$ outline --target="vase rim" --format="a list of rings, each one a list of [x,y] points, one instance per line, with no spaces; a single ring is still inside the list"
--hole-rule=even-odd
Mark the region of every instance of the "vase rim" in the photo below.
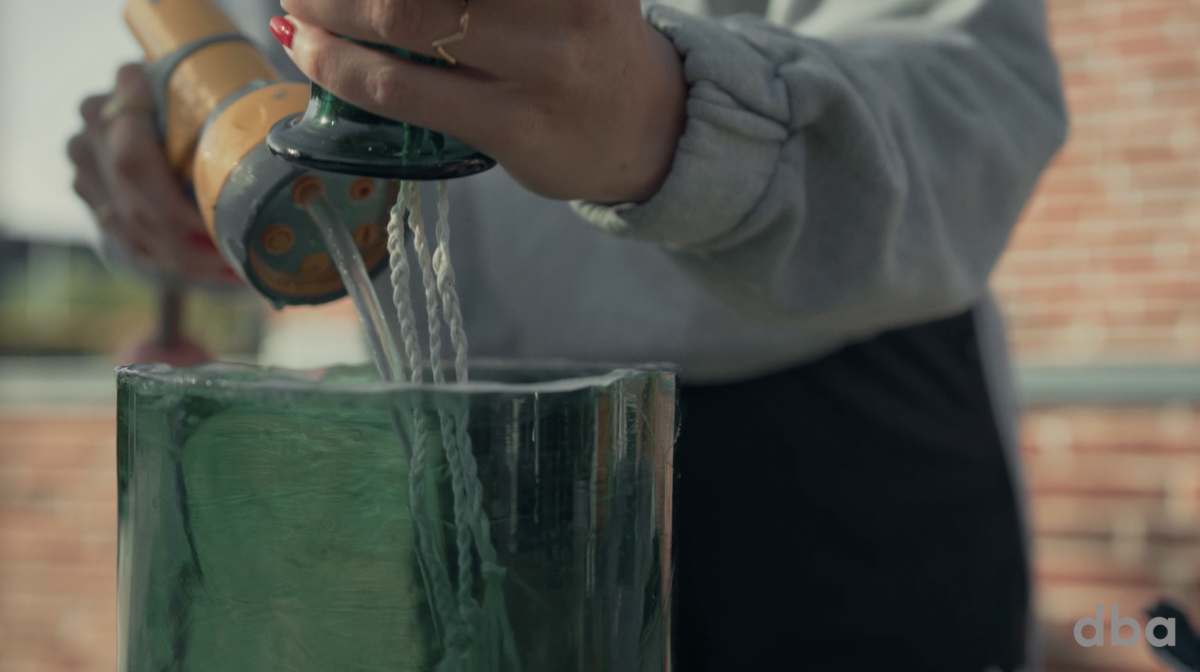
[[[190,367],[177,367],[154,363],[125,365],[115,369],[119,384],[153,383],[179,390],[208,390],[227,393],[314,393],[355,396],[413,392],[456,395],[569,393],[591,388],[605,388],[623,380],[647,376],[675,378],[679,371],[678,365],[666,362],[623,364],[561,360],[513,360],[480,358],[471,362],[472,372],[527,372],[547,375],[547,379],[534,382],[507,382],[475,378],[464,384],[441,385],[393,381],[333,382],[321,380],[326,373],[339,369],[371,369],[368,365],[332,366],[301,370],[278,367],[263,367],[247,364],[217,362]],[[248,379],[236,376],[253,372],[268,374],[260,378]],[[444,368],[452,374],[453,362],[445,361]]]

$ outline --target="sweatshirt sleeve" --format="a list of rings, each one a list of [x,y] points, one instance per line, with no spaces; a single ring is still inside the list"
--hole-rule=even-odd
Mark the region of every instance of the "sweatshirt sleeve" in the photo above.
[[[688,119],[670,174],[660,191],[646,203],[611,206],[581,201],[572,205],[584,218],[610,233],[659,243],[692,278],[755,321],[864,332],[923,321],[964,309],[984,295],[989,277],[1043,169],[1065,140],[1068,124],[1056,61],[1049,45],[1042,0],[831,0],[790,4],[801,17],[775,16],[776,21],[743,14],[719,21],[652,4],[646,12],[649,22],[673,41],[681,55],[689,88]]]

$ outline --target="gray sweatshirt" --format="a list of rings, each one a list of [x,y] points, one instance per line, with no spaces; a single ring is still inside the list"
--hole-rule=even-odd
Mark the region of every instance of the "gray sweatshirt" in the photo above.
[[[947,316],[987,298],[987,280],[1041,171],[1065,138],[1066,122],[1056,65],[1047,44],[1042,6],[1038,0],[832,0],[824,2],[774,2],[770,20],[748,13],[717,21],[659,5],[648,8],[649,20],[673,40],[684,57],[690,92],[689,119],[672,171],[660,193],[644,204],[608,207],[576,202],[573,209],[593,226],[582,225],[564,205],[524,193],[500,171],[458,184],[457,249],[476,350],[488,354],[628,361],[669,359],[681,363],[686,380],[715,381],[743,378],[795,365],[886,329]]]

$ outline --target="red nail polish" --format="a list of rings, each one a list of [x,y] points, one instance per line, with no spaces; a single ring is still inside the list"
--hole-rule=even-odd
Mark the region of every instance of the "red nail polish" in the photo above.
[[[286,48],[291,48],[296,28],[294,24],[284,17],[280,16],[276,16],[271,19],[270,24],[270,29],[275,38]]]
[[[217,252],[217,247],[210,237],[205,233],[197,231],[189,231],[187,234],[187,241],[194,248],[212,252]]]
[[[240,281],[240,276],[232,269],[227,266],[221,269],[220,274],[222,278],[228,281]]]

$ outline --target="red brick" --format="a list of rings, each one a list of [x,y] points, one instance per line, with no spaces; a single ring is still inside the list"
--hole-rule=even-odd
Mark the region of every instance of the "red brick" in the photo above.
[[[1138,2],[1049,0],[1051,31],[1061,56],[1073,122],[1072,140],[1052,165],[1014,236],[1009,257],[999,265],[994,284],[1012,316],[1013,344],[1018,358],[1061,358],[1073,349],[1079,325],[1096,324],[1102,337],[1091,342],[1088,362],[1114,358],[1200,362],[1200,344],[1189,344],[1178,327],[1200,314],[1200,277],[1200,227],[1183,226],[1200,212],[1200,53],[1195,49],[1200,32],[1200,6],[1186,0],[1146,0]]]

